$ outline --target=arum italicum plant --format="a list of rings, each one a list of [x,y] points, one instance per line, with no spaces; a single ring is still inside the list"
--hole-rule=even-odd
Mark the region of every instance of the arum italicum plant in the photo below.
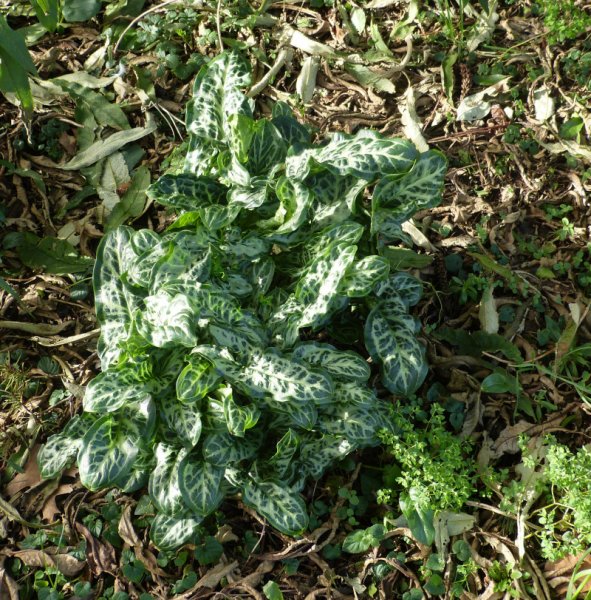
[[[147,486],[157,512],[150,534],[159,548],[174,548],[190,540],[202,520],[228,496],[238,496],[284,534],[296,535],[307,529],[308,517],[301,493],[308,479],[318,479],[329,465],[359,448],[379,444],[377,432],[391,427],[387,402],[376,394],[378,368],[382,387],[401,397],[412,393],[422,384],[427,372],[424,349],[416,337],[421,325],[408,313],[423,293],[420,281],[403,272],[394,272],[383,251],[387,243],[403,238],[400,227],[415,211],[438,204],[447,160],[437,151],[420,152],[407,140],[385,138],[367,129],[350,136],[339,133],[320,143],[312,143],[309,132],[293,116],[286,103],[276,103],[271,119],[253,119],[253,102],[242,92],[250,83],[249,65],[236,53],[225,53],[210,62],[197,76],[187,114],[189,145],[183,171],[162,176],[149,190],[150,197],[180,214],[164,234],[122,227],[108,233],[99,246],[94,274],[96,312],[102,329],[98,347],[102,371],[86,388],[83,413],[73,418],[64,431],[51,437],[38,455],[43,476],[54,477],[76,459],[82,483],[91,490],[114,486],[128,492]]]

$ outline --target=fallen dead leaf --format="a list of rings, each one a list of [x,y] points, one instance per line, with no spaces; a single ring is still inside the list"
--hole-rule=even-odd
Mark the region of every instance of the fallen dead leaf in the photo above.
[[[26,566],[44,568],[48,566],[57,568],[61,573],[67,577],[74,577],[80,573],[84,568],[86,564],[84,561],[80,561],[68,554],[60,554],[58,553],[52,554],[48,551],[37,550],[32,549],[10,552],[10,556],[17,558],[23,562]]]
[[[575,570],[580,571],[591,569],[591,556],[589,554],[576,556],[569,555],[559,560],[545,563],[544,568],[544,575],[549,585],[556,591],[557,597],[562,598],[566,597],[567,588]],[[591,591],[591,581],[587,581],[581,591],[582,594]]]
[[[201,587],[206,587],[214,589],[222,579],[238,567],[238,561],[234,561],[230,563],[219,563],[207,572],[197,583],[194,587],[197,589]]]
[[[520,450],[518,443],[520,435],[529,431],[535,426],[522,420],[521,420],[513,425],[509,426],[502,430],[498,437],[494,442],[492,446],[492,451],[495,458],[499,458],[505,454],[517,454]]]
[[[83,535],[87,542],[87,546],[86,551],[88,564],[94,575],[98,576],[105,572],[115,576],[117,572],[118,568],[115,550],[113,546],[107,542],[99,542],[83,524],[77,522],[75,526],[78,532]]]
[[[135,531],[131,519],[131,505],[127,505],[123,511],[118,526],[118,532],[124,542],[131,547],[135,547],[141,544],[140,540]]]
[[[37,455],[40,445],[35,445],[30,454],[29,458],[25,464],[23,472],[18,474],[6,485],[5,492],[8,498],[12,498],[15,494],[24,489],[32,487],[37,484],[42,480],[37,463]]]
[[[46,500],[42,508],[41,513],[42,519],[50,522],[54,521],[56,517],[62,513],[62,510],[57,506],[56,499],[60,496],[68,495],[76,488],[75,484],[66,483],[60,485]]]
[[[4,561],[7,555],[0,555],[0,600],[19,600],[20,597],[18,584],[9,576],[4,567]]]

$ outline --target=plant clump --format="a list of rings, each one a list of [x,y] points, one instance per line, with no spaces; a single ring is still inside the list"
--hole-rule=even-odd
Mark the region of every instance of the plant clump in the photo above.
[[[276,103],[271,118],[255,120],[252,101],[242,91],[251,83],[248,65],[237,53],[224,53],[203,67],[196,78],[193,98],[187,109],[188,148],[183,171],[162,176],[149,190],[150,197],[180,214],[163,234],[123,226],[106,234],[99,247],[94,273],[96,312],[102,330],[98,347],[102,371],[86,388],[83,413],[73,418],[64,431],[50,438],[38,455],[42,474],[51,478],[76,459],[82,483],[91,490],[114,486],[129,492],[146,486],[158,512],[152,524],[151,537],[159,548],[174,548],[189,540],[203,519],[227,497],[237,495],[281,532],[295,536],[305,530],[309,520],[301,493],[307,479],[318,479],[328,466],[357,449],[379,444],[378,432],[393,429],[388,402],[379,397],[381,389],[403,397],[415,392],[428,374],[424,349],[417,337],[421,324],[408,312],[421,298],[422,283],[405,272],[397,272],[387,257],[388,244],[405,238],[400,225],[418,210],[438,204],[447,162],[439,151],[420,152],[407,140],[386,138],[364,129],[354,135],[334,134],[329,140],[313,144],[309,131],[297,121],[285,103]]]

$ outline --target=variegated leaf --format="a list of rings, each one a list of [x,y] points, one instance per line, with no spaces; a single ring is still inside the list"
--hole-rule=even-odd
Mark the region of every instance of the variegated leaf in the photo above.
[[[326,253],[337,243],[343,243],[347,242],[350,245],[355,245],[361,238],[364,232],[364,228],[361,224],[351,221],[346,222],[333,226],[328,227],[317,234],[310,243],[311,248],[310,253],[312,261],[321,255]]]
[[[195,79],[192,99],[187,106],[186,119],[187,130],[190,135],[190,145],[185,161],[185,171],[199,175],[207,174],[218,149],[228,142],[227,136],[231,129],[229,122],[230,116],[241,115],[252,116],[251,103],[241,91],[250,84],[250,70],[245,59],[239,53],[223,53],[203,67]]]
[[[310,326],[314,328],[322,324],[327,317],[331,315],[335,308],[341,306],[335,293],[349,266],[353,263],[357,249],[356,245],[352,246],[346,242],[333,244],[328,251],[320,256],[312,263],[296,286],[295,296],[302,309],[302,315],[300,321],[300,327]]]
[[[163,551],[170,551],[179,548],[190,540],[199,530],[199,525],[203,519],[195,517],[182,517],[170,516],[160,513],[158,513],[152,522],[150,530],[150,536],[152,541],[156,547]]]
[[[247,185],[241,186],[233,186],[229,194],[228,199],[229,205],[236,208],[243,208],[249,210],[253,210],[260,207],[267,202],[268,197],[270,193],[269,186],[269,181],[265,178],[253,178]]]
[[[313,429],[318,418],[318,410],[315,404],[309,401],[300,401],[293,399],[288,402],[277,403],[272,401],[265,403],[269,410],[273,412],[275,416],[273,423],[274,428],[280,429],[294,427],[306,430]]]
[[[256,294],[258,298],[263,297],[269,290],[271,286],[275,272],[275,264],[273,260],[269,258],[259,260],[252,265],[250,275],[251,281]]]
[[[308,175],[312,167],[321,166],[340,176],[351,175],[369,182],[388,174],[399,175],[410,170],[418,156],[416,148],[407,140],[392,138],[386,139],[369,130],[361,130],[354,136],[335,135],[329,143],[319,148],[308,149],[299,154],[286,157],[286,174],[289,178],[304,180]]]
[[[195,212],[206,230],[211,233],[215,233],[224,228],[229,227],[236,218],[240,212],[240,207],[236,206],[227,206],[213,205],[211,206],[202,206]]]
[[[300,439],[298,435],[294,430],[289,428],[277,443],[275,452],[271,458],[266,462],[265,466],[273,470],[277,478],[282,479],[286,474],[299,447]]]
[[[352,351],[345,351],[337,350],[333,345],[314,342],[305,342],[297,345],[292,354],[293,358],[304,361],[313,366],[325,369],[331,376],[334,380],[342,380],[351,382],[355,381],[364,382],[369,379],[371,372],[368,364],[360,355]]]
[[[379,444],[378,433],[382,426],[382,421],[376,415],[376,409],[372,406],[356,405],[358,406],[345,406],[341,403],[336,409],[331,410],[329,414],[319,418],[316,426],[318,430],[329,435],[345,437],[349,442],[358,447],[362,447],[371,446]]]
[[[131,471],[124,476],[118,479],[114,483],[114,485],[119,488],[122,492],[130,494],[144,488],[148,484],[150,472],[148,470],[140,469],[136,469],[135,464]]]
[[[216,326],[218,325],[211,324],[208,329],[208,330],[214,341],[217,345],[230,351],[238,356],[247,356],[254,351],[255,347],[247,336],[233,328]]]
[[[220,395],[223,397],[224,415],[228,430],[233,436],[240,437],[244,437],[246,431],[253,428],[257,423],[261,415],[260,411],[254,404],[244,405],[239,405],[233,398],[232,388],[228,386],[219,390]]]
[[[125,493],[132,493],[147,486],[149,480],[149,476],[154,466],[154,459],[151,445],[148,449],[140,449],[130,472],[123,477],[119,478],[114,484]]]
[[[160,236],[152,230],[146,229],[143,229],[133,232],[130,241],[134,253],[138,256],[142,255],[151,251],[160,244],[161,240]]]
[[[162,291],[155,295],[149,296],[145,299],[145,308],[136,319],[136,323],[139,333],[155,347],[168,347],[179,345],[190,347],[197,345],[198,341],[196,331],[197,317],[187,297],[183,294],[171,295],[166,292]]]
[[[201,320],[206,319],[211,319],[215,320],[217,324],[234,325],[239,325],[247,318],[236,300],[216,288],[203,286],[193,290],[191,297],[191,304]],[[252,321],[252,317],[248,319]]]
[[[147,196],[160,204],[180,210],[197,210],[205,205],[218,203],[227,193],[227,188],[219,184],[216,180],[209,177],[198,177],[188,172],[174,175],[169,174],[162,176],[147,189]]]
[[[319,479],[327,468],[334,462],[339,460],[345,457],[355,449],[355,445],[350,441],[343,437],[326,435],[307,434],[301,437],[300,454],[298,462],[298,470],[303,477],[310,477],[315,480]]]
[[[150,447],[155,429],[156,425],[156,409],[155,404],[150,394],[145,394],[137,400],[129,402],[117,412],[115,417],[120,428],[124,430],[129,437],[140,447]]]
[[[224,469],[199,459],[195,454],[191,453],[182,460],[179,466],[179,484],[181,493],[185,503],[196,516],[206,516],[215,510],[221,502],[224,496],[224,492],[222,488],[222,482],[224,478]]]
[[[353,211],[356,199],[362,190],[367,186],[367,182],[356,177],[352,176],[342,176],[327,170],[325,170],[312,174],[306,178],[305,185],[310,189],[317,204],[326,206],[335,205],[343,201],[348,209],[349,214]]]
[[[203,282],[209,280],[210,276],[212,258],[210,250],[207,246],[197,240],[192,244],[188,239],[177,239],[177,243],[170,243],[168,252],[157,260],[152,271],[150,281],[150,293],[157,294],[161,289],[166,289],[182,291],[194,289],[197,282]]]
[[[202,448],[203,458],[208,462],[214,465],[225,467],[253,457],[259,448],[262,441],[262,430],[255,430],[249,433],[243,438],[236,437],[227,432],[213,432],[208,434],[204,439]]]
[[[228,294],[237,298],[243,298],[249,296],[253,290],[252,286],[246,277],[240,274],[232,273],[231,274],[225,275],[223,279],[215,277],[214,281],[221,292]]]
[[[275,164],[283,162],[287,152],[286,144],[279,131],[269,120],[260,120],[254,127],[254,134],[248,149],[248,165],[249,171],[252,175],[259,176],[269,171]]]
[[[404,272],[398,272],[391,276],[386,280],[379,283],[376,287],[375,292],[377,296],[385,300],[391,299],[397,297],[403,301],[407,308],[416,305],[422,296],[423,292],[423,286],[420,280]]]
[[[393,308],[391,302],[383,301],[374,307],[368,316],[365,326],[365,344],[367,349],[374,361],[381,365],[382,381],[385,387],[394,394],[407,395],[414,393],[423,382],[428,372],[425,356],[425,349],[417,339],[415,329],[415,321],[411,316],[400,311],[396,303]]]
[[[352,382],[347,382],[343,380],[335,382],[335,403],[324,411],[330,415],[334,409],[339,409],[342,407],[353,407],[360,406],[370,410],[377,406],[380,402],[374,391],[367,386]]]
[[[309,190],[301,183],[297,181],[291,181],[287,178],[283,176],[278,179],[275,192],[279,201],[279,206],[275,215],[270,221],[271,226],[276,224],[276,228],[271,239],[276,235],[284,235],[298,230],[306,220],[311,206],[312,196]]]
[[[273,125],[277,128],[289,146],[298,145],[306,145],[310,143],[310,134],[307,128],[296,120],[290,107],[285,103],[280,101],[273,104],[272,121]]]
[[[64,433],[59,433],[49,437],[47,441],[39,450],[37,456],[37,460],[41,476],[45,479],[53,478],[57,476],[67,467],[71,464],[78,454],[82,439],[77,440],[68,438]]]
[[[249,385],[272,397],[275,401],[283,403],[293,400],[304,403],[309,402],[317,405],[321,405],[331,402],[333,393],[333,383],[329,376],[324,372],[312,369],[302,364],[296,363],[274,351],[254,354],[246,367],[242,370],[242,375]]]
[[[235,235],[228,235],[224,244],[220,245],[221,252],[230,256],[234,259],[241,260],[253,261],[269,253],[271,246],[269,241],[253,234],[244,236],[238,230]]]
[[[134,231],[127,227],[120,227],[107,233],[102,239],[98,249],[93,275],[93,285],[95,292],[95,308],[98,321],[101,325],[101,334],[98,345],[98,351],[102,367],[105,369],[116,363],[121,353],[120,344],[128,339],[131,330],[132,316],[140,304],[140,300],[123,282],[122,277],[130,267],[136,256],[130,243]]]
[[[434,206],[441,201],[441,196],[447,164],[447,160],[441,152],[434,150],[430,150],[420,156],[410,171],[400,178],[400,172],[381,177],[373,192],[373,207],[389,208],[401,222],[406,220],[417,211]]]
[[[138,446],[124,432],[120,431],[112,415],[105,415],[96,421],[83,437],[78,457],[78,464],[80,479],[83,485],[91,490],[95,490],[112,485],[118,480],[130,472],[138,452]]]
[[[199,401],[215,388],[220,380],[220,377],[209,360],[203,358],[197,355],[191,355],[189,364],[181,371],[176,382],[176,391],[177,397],[181,402],[191,403]]]
[[[137,373],[133,368],[111,368],[97,375],[87,386],[83,401],[84,410],[88,412],[101,413],[113,412],[126,404],[137,400],[145,396],[148,384],[138,380]]]
[[[156,461],[156,465],[151,474],[149,480],[148,489],[150,496],[157,508],[165,514],[172,516],[181,514],[185,508],[179,487],[179,480],[178,476],[180,463],[189,452],[185,449],[179,449],[163,443],[159,443],[155,448],[154,452]]]
[[[178,436],[179,441],[186,447],[191,448],[197,444],[201,436],[202,428],[202,424],[201,411],[192,404],[188,405],[179,402],[172,398],[168,398],[161,402],[160,409],[160,414],[167,427]]]
[[[304,500],[297,492],[276,482],[270,481],[261,482],[250,481],[244,486],[242,498],[245,504],[256,509],[258,513],[265,517],[273,527],[288,535],[299,535],[307,528],[309,520]]]
[[[338,292],[351,297],[363,297],[369,295],[377,284],[387,278],[390,270],[390,264],[388,260],[380,256],[372,255],[364,258],[350,266],[346,275],[340,283]]]

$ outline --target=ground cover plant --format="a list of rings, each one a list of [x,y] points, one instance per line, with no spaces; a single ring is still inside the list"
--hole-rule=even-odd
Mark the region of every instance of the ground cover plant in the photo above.
[[[184,599],[189,597],[318,598],[584,598],[590,588],[589,432],[591,320],[588,313],[591,265],[587,231],[590,166],[589,8],[580,2],[321,0],[297,3],[228,1],[212,3],[70,0],[0,2],[0,126],[0,598]],[[327,322],[299,328],[303,280],[323,259],[317,245],[336,222],[363,227],[349,271],[368,256],[388,259],[388,279],[415,276],[424,290],[418,303],[403,310],[422,324],[417,336],[430,368],[416,392],[392,393],[384,383],[391,372],[370,354],[363,326],[385,298],[375,294],[327,299]],[[205,518],[176,496],[192,536],[180,551],[164,549],[167,541],[152,525],[170,518],[150,495],[149,475],[143,487],[87,489],[77,462],[85,430],[100,419],[125,423],[109,430],[137,455],[130,475],[149,467],[158,473],[154,441],[183,454],[174,468],[204,461],[205,442],[216,432],[246,445],[269,433],[254,455],[225,466],[219,506]],[[353,204],[307,203],[293,193],[286,166],[301,155],[304,189],[322,169],[338,174],[317,151],[323,144],[409,138],[421,152],[438,147],[448,160],[441,205],[421,209],[400,228],[371,198],[378,184],[368,182]],[[252,77],[244,69],[222,135],[205,147],[193,141],[185,171],[189,132],[184,131],[195,75],[225,48],[240,52],[252,67]],[[243,374],[272,347],[282,367],[321,374],[334,394],[317,410],[315,425],[288,424],[298,403],[275,397]],[[195,311],[195,297],[223,289],[185,346],[152,336],[159,317],[147,319],[146,298],[188,297],[187,314]],[[96,349],[101,326],[121,316],[95,306],[91,271],[98,255],[104,279],[119,241],[126,272],[115,277],[134,311],[98,348],[112,364],[104,369]],[[294,538],[271,525],[272,517],[244,502],[244,487],[271,481],[290,493],[305,531]],[[375,440],[368,440],[384,416],[376,412],[361,428],[338,399],[345,383],[326,361],[327,355],[370,370],[370,379],[355,382],[368,406],[396,408]],[[183,445],[171,425],[179,375],[192,364],[217,366],[215,387],[203,399],[178,403],[195,425]],[[302,448],[316,438],[332,440],[339,420],[348,424],[348,439],[322,476],[304,478]],[[85,412],[84,402],[121,370],[126,403],[112,412]],[[270,146],[286,154],[277,171],[251,171],[253,152],[273,129],[280,131]],[[36,457],[59,441],[72,465],[44,480]],[[278,476],[277,445],[288,430],[300,441],[284,477]],[[209,182],[207,211],[194,205],[195,173]],[[208,257],[201,267],[191,262],[194,284],[176,270],[194,251]],[[253,274],[272,262],[274,270],[270,290],[257,294],[265,280]],[[135,444],[138,427],[151,426],[155,425],[150,444]],[[230,335],[249,351],[218,352]],[[340,200],[356,193],[343,178]],[[311,348],[325,363],[307,363]],[[213,358],[192,351],[218,348]],[[299,143],[285,142],[289,128]]]
[[[182,213],[163,235],[122,226],[108,233],[101,242],[94,271],[95,304],[101,328],[99,351],[103,372],[90,383],[84,396],[84,410],[38,452],[42,475],[53,478],[76,458],[82,483],[93,491],[114,485],[131,492],[147,484],[158,514],[152,525],[152,539],[161,548],[176,547],[189,540],[203,518],[217,509],[225,496],[238,494],[279,530],[292,536],[305,531],[309,519],[300,493],[307,479],[317,480],[330,464],[359,448],[377,444],[379,431],[392,428],[389,410],[371,383],[367,354],[380,369],[382,386],[403,399],[418,389],[428,372],[424,348],[416,336],[421,326],[408,312],[421,299],[421,282],[404,272],[397,273],[380,251],[402,235],[401,224],[417,211],[438,204],[447,162],[437,150],[419,153],[410,141],[385,138],[367,129],[350,136],[339,134],[316,145],[285,104],[275,105],[272,118],[256,120],[244,90],[249,83],[249,68],[241,54],[225,53],[210,62],[196,77],[193,98],[187,112],[188,150],[183,171],[162,176],[148,191],[153,199]]]

